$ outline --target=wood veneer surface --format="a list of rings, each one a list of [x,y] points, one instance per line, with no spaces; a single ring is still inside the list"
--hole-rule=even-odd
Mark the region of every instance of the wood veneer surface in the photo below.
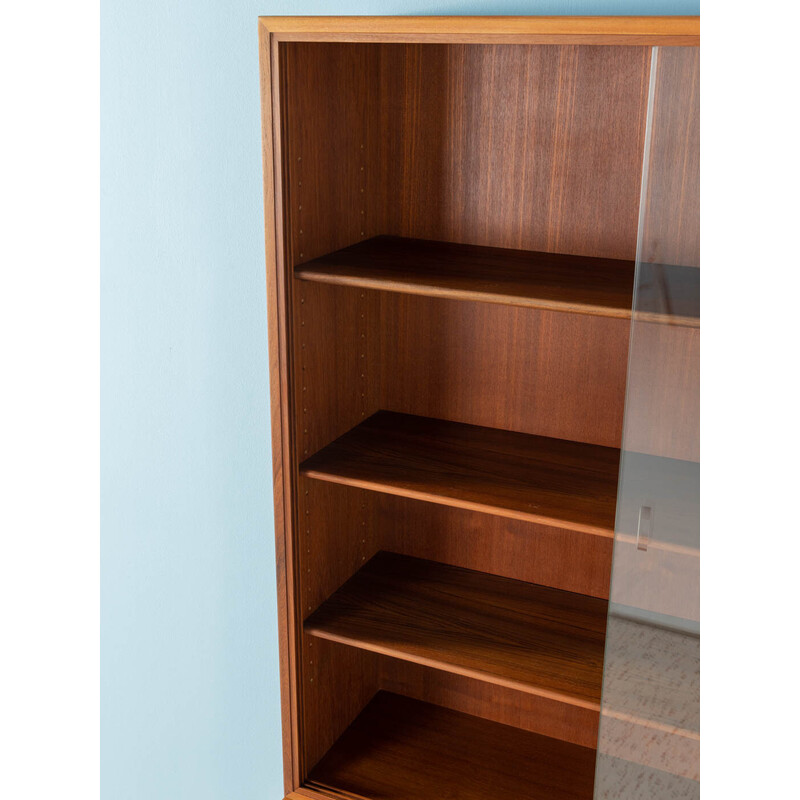
[[[414,42],[418,41],[441,42],[517,42],[550,44],[567,43],[675,45],[698,46],[700,37],[699,16],[421,16],[259,16],[259,24],[264,33],[278,41],[377,41]]]
[[[631,319],[635,263],[631,261],[574,256],[385,236],[378,236],[302,264],[295,268],[295,277],[303,280],[411,294],[476,301],[624,319]],[[677,324],[699,325],[699,272],[689,267],[642,263],[636,316]]]
[[[386,292],[379,292],[381,330],[380,363],[382,394],[378,408],[422,416],[618,448],[621,444],[630,324],[628,320]]]
[[[381,670],[380,688],[389,691],[535,733],[593,748],[597,746],[600,715],[599,711],[501,685],[430,667],[414,662],[388,656],[378,656]]]
[[[372,523],[383,541],[380,549],[578,593],[608,599],[614,538],[590,535],[561,528],[383,493],[364,491],[377,506],[377,515]],[[308,480],[320,486],[336,486],[330,483]],[[341,490],[353,492],[360,490],[338,485]],[[343,582],[339,581],[325,597]]]
[[[607,608],[605,601],[484,573],[384,552],[377,554],[305,621],[305,633],[507,686],[587,708],[599,709]]]
[[[387,236],[379,236],[303,264],[295,269],[295,276],[302,279],[416,294],[493,302],[526,307],[543,308],[604,316],[630,318],[635,263],[621,260],[589,258]]]
[[[426,800],[448,797],[464,800],[486,800],[491,797],[531,800],[591,800],[593,787],[595,756],[594,749],[579,746],[385,692],[379,692],[310,774],[307,786],[330,791],[334,797],[374,800]]]
[[[381,48],[381,162],[389,192],[383,196],[387,211],[381,233],[424,239],[533,251],[630,260],[635,257],[650,57],[649,47],[533,47],[518,45],[456,45],[427,45]]]
[[[620,375],[624,376],[625,320],[593,320],[579,327],[567,315],[462,304],[450,332],[483,328],[495,310],[522,314],[508,321],[508,329],[523,325],[524,352],[533,351],[540,394],[514,389],[510,410],[499,400],[489,404],[454,383],[451,394],[465,399],[439,398],[433,381],[424,387],[420,406],[402,394],[400,376],[387,404],[381,361],[393,353],[382,344],[376,298],[358,296],[361,304],[348,302],[344,330],[330,338],[331,321],[322,318],[341,305],[328,286],[309,287],[306,297],[293,290],[292,265],[383,232],[418,235],[431,220],[439,238],[452,239],[447,230],[480,230],[479,244],[532,247],[514,237],[543,236],[570,253],[569,242],[577,242],[585,255],[609,256],[626,247],[631,192],[640,158],[604,181],[640,143],[643,127],[637,104],[646,58],[592,54],[584,48],[545,48],[538,55],[489,49],[423,55],[414,44],[399,60],[401,73],[390,75],[399,62],[387,49],[406,45],[313,45],[291,52],[289,39],[367,41],[606,43],[653,44],[653,37],[697,36],[697,20],[552,20],[290,18],[260,23],[266,228],[276,499],[282,688],[286,791],[297,787],[324,743],[338,736],[372,680],[372,667],[359,667],[357,660],[337,656],[321,674],[298,627],[309,596],[317,596],[340,569],[376,543],[348,542],[346,558],[320,576],[321,554],[306,559],[305,514],[335,517],[350,511],[335,498],[312,507],[298,476],[298,461],[380,406],[613,445],[621,425]],[[570,113],[576,107],[582,120],[600,121],[591,138],[599,142],[615,138],[620,158],[567,173],[563,154],[586,141],[571,130]],[[430,179],[436,191],[452,189],[447,171],[436,173],[435,154],[448,141],[460,142],[453,163],[464,158],[481,189],[476,193],[420,194]],[[615,61],[621,72],[604,101],[610,113],[591,107],[580,84],[592,59],[598,60],[602,82],[612,73]],[[493,372],[484,352],[472,371],[451,360],[446,365],[469,381],[483,380],[492,393],[502,391],[506,364]],[[529,161],[503,165],[506,152],[529,147],[527,130],[556,156],[552,171]],[[601,238],[573,214],[576,208],[583,214],[602,183],[604,212],[595,204],[589,216],[605,221]],[[502,116],[515,97],[546,113],[534,127],[521,116]],[[514,173],[544,187],[536,197],[523,185],[529,203],[506,190]],[[396,152],[387,162],[385,130],[397,130],[407,175],[397,172]],[[456,105],[465,84],[474,97],[486,96],[487,104],[470,103],[475,114],[440,104],[443,96]],[[425,367],[439,364],[439,353],[425,353],[419,371],[405,363],[404,376],[423,379]],[[474,139],[469,126],[491,111],[500,115]],[[320,392],[318,377],[329,375],[331,364],[337,372],[336,389]],[[400,220],[408,228],[393,230],[396,192],[405,192]],[[577,375],[590,389],[590,403],[574,402]],[[500,68],[521,64],[525,80],[507,81]],[[564,379],[539,363],[546,357],[553,363],[569,361]],[[315,393],[306,418],[299,398],[304,386]],[[560,119],[547,120],[546,99],[558,103]],[[544,87],[538,98],[519,95],[525,84]],[[355,677],[344,672],[364,669],[363,686],[353,693]],[[458,219],[457,198],[467,198],[467,215]],[[427,97],[420,96],[426,74],[433,76]],[[432,150],[420,151],[427,124]],[[525,210],[533,208],[541,225],[532,226]],[[525,405],[537,407],[531,419],[517,410]],[[408,114],[400,129],[396,110],[405,106]],[[369,371],[353,366],[363,351]],[[401,298],[428,302],[435,313],[435,298]],[[367,351],[356,349],[363,333]],[[321,337],[334,339],[320,351]],[[430,63],[443,67],[427,74]],[[445,216],[435,216],[437,201]],[[351,693],[342,703],[330,700]],[[496,94],[508,84],[507,97]]]
[[[609,537],[613,536],[619,456],[617,449],[390,412],[381,410],[300,464],[304,476],[506,516]]]
[[[379,408],[374,396],[379,385],[371,369],[375,363],[376,294],[294,281],[290,268],[298,261],[355,243],[373,222],[358,212],[364,208],[371,172],[367,170],[376,121],[370,99],[377,87],[372,79],[377,54],[372,47],[350,44],[301,44],[278,48],[273,45],[273,67],[277,66],[276,101],[279,191],[279,212],[275,226],[280,232],[283,327],[278,334],[288,353],[280,371],[286,385],[281,387],[290,453],[285,469],[289,480],[291,503],[287,518],[292,530],[285,568],[291,579],[290,602],[295,619],[301,622],[307,608],[345,580],[376,548],[358,538],[336,539],[338,519],[359,525],[363,508],[357,496],[329,492],[318,482],[308,488],[296,472],[299,461]],[[378,688],[371,654],[308,639],[296,628],[288,643],[292,650],[292,703],[297,735],[294,786],[333,743]],[[332,525],[322,527],[321,520],[332,520]]]

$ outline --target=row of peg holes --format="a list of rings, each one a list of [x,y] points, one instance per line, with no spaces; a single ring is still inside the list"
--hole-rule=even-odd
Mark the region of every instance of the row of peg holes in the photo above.
[[[303,455],[308,457],[308,416],[305,354],[306,346],[301,334],[301,366],[303,405]],[[359,192],[362,197],[360,213],[360,236],[364,238],[366,227],[366,170],[364,160],[365,145],[361,143],[360,147],[361,155],[359,170],[361,181]],[[361,408],[361,417],[366,416],[366,334],[363,328],[359,333],[360,350]],[[300,192],[298,191],[297,219],[298,223],[298,236],[302,237],[304,233],[302,214],[303,207]],[[305,524],[307,555],[311,555],[310,526],[308,518],[311,511],[305,508]],[[365,532],[366,522],[363,518],[361,522],[362,534],[362,563],[366,560],[365,549],[366,541]],[[301,306],[300,323],[301,329],[305,328],[304,310],[305,296],[301,294],[300,301]],[[358,311],[362,326],[366,324],[366,303]],[[303,241],[300,237],[298,243],[299,259],[304,258]],[[297,187],[302,190],[303,182],[298,167]],[[308,503],[309,490],[304,491],[306,507]],[[307,578],[307,589],[311,593],[311,581]],[[366,510],[366,503],[361,503],[361,511]],[[313,645],[313,641],[310,637],[308,643],[310,649]],[[365,299],[365,292],[361,292],[359,299]],[[302,156],[297,156],[298,165],[302,162]],[[314,683],[314,676],[309,676],[309,682]],[[312,570],[307,566],[307,576]],[[308,612],[312,610],[311,605],[307,605]],[[313,660],[309,660],[309,666],[313,666]]]

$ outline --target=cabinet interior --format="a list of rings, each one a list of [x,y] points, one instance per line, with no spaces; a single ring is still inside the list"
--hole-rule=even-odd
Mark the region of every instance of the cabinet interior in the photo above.
[[[577,783],[554,777],[546,790],[521,773],[504,790],[521,797],[591,797],[625,392],[651,53],[647,46],[282,42],[277,49],[280,68],[279,182],[288,362],[285,366],[293,493],[289,562],[298,627],[295,634],[300,780],[343,797],[365,796],[382,774],[379,797],[430,797],[430,784],[391,786],[391,757],[379,770],[381,725],[403,744],[405,757],[458,742],[502,741],[513,758],[564,765]],[[367,767],[354,753],[371,742],[377,759]],[[668,331],[693,343],[692,325]],[[441,780],[456,781],[440,753]],[[659,433],[639,449],[657,453]],[[692,280],[676,270],[675,281]]]

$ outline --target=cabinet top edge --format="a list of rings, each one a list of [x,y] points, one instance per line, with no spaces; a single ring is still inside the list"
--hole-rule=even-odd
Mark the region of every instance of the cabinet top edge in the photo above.
[[[258,23],[278,41],[403,42],[602,44],[669,45],[698,46],[700,42],[700,18],[696,16],[471,16],[261,16]]]

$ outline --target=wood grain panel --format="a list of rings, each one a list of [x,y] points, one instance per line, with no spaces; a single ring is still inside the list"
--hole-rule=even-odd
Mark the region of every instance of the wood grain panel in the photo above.
[[[384,131],[389,192],[385,233],[411,237],[490,246],[621,259],[634,259],[649,67],[649,48],[411,45],[382,51]]]
[[[570,591],[608,599],[613,538],[591,536],[563,529],[389,495],[367,492],[377,505],[377,529],[382,533],[383,549]]]
[[[308,634],[389,655],[599,711],[607,605],[606,601],[419,559],[380,552],[305,621],[304,629]]]
[[[296,624],[381,548],[446,559],[465,567],[489,565],[499,573],[607,595],[610,539],[309,480],[299,474],[300,462],[381,408],[613,447],[619,447],[628,335],[628,322],[452,300],[391,295],[361,286],[334,286],[293,279],[294,267],[380,234],[419,236],[459,243],[625,259],[633,258],[648,48],[584,47],[581,42],[648,43],[698,35],[696,21],[372,20],[296,20],[260,24],[270,359],[275,453],[276,519],[286,791],[316,796],[300,783],[380,685],[390,685],[531,731],[552,731],[572,742],[595,733],[594,713],[533,696],[515,706],[515,691],[326,641],[303,635]],[[483,41],[486,45],[384,44],[379,42],[447,41]],[[494,42],[541,41],[553,47],[501,46]],[[441,785],[421,782],[422,797],[441,794]],[[477,797],[496,795],[484,785]],[[323,42],[327,38],[374,44]]]
[[[324,790],[332,789],[335,797],[379,800],[426,800],[447,796],[464,800],[485,800],[489,797],[504,797],[528,800],[591,800],[593,786],[595,751],[381,691],[310,775],[307,786]]]
[[[369,168],[371,150],[376,140],[373,84],[369,79],[375,57],[374,47],[354,45],[295,45],[279,49],[280,79],[280,156],[285,334],[290,355],[283,369],[291,450],[292,543],[293,603],[301,616],[350,576],[375,550],[366,525],[368,511],[357,493],[344,494],[300,479],[296,465],[308,453],[342,433],[375,410],[380,375],[375,369],[378,351],[376,294],[297,282],[291,274],[295,263],[371,235],[378,220],[368,214],[367,198],[379,175]],[[297,635],[292,646],[297,671],[296,716],[300,725],[295,785],[349,724],[377,688],[374,657]],[[342,540],[340,522],[346,518],[351,525]],[[355,526],[358,538],[348,534]]]
[[[634,262],[486,247],[385,236],[378,236],[300,265],[295,270],[295,276],[302,280],[427,296],[466,300],[624,319],[632,318]],[[699,272],[691,267],[642,263],[637,290],[636,317],[670,323],[699,326]]]
[[[598,726],[600,715],[598,711],[452,673],[442,671],[411,662],[387,657],[380,657],[380,686],[386,690],[524,730],[591,748],[596,747],[598,739]]]
[[[436,298],[414,297],[381,292],[379,316],[384,327],[381,342],[382,398],[379,405],[384,409],[613,447],[621,444],[630,323],[626,321]]]
[[[372,76],[376,75],[378,48],[369,45],[297,43],[283,46],[285,62],[286,121],[284,126],[286,145],[285,203],[290,234],[292,263],[299,263],[377,234],[381,222],[373,212],[375,199],[370,197],[381,177],[375,161],[378,134],[378,85]]]
[[[614,449],[391,412],[380,411],[302,463],[300,472],[307,477],[506,516],[607,537],[613,537],[619,458],[619,451]]]
[[[306,774],[322,757],[368,702],[372,695],[380,688],[379,663],[376,655],[365,650],[349,647],[317,637],[303,636],[301,645],[302,653],[303,762]]]
[[[381,379],[379,355],[383,335],[376,293],[353,288],[294,281],[294,371],[292,377],[295,429],[295,442],[298,461],[302,460],[373,413],[379,406]]]
[[[493,42],[537,44],[560,44],[675,45],[698,46],[700,37],[699,16],[422,16],[264,16],[259,18],[259,26],[279,41],[466,42]]]
[[[299,513],[296,529],[296,548],[298,568],[298,601],[302,617],[307,615],[329,596],[383,546],[383,531],[375,522],[375,507],[368,500],[369,492],[301,478],[298,483]],[[304,636],[299,646],[300,664],[302,671],[303,745],[304,761],[307,769],[317,762],[359,712],[379,686],[376,659],[370,654]]]
[[[299,785],[302,767],[299,696],[300,670],[298,663],[299,618],[296,605],[296,576],[294,552],[294,468],[289,389],[289,365],[292,358],[288,317],[288,288],[284,234],[283,195],[282,185],[284,180],[283,141],[284,104],[282,94],[283,72],[276,42],[264,27],[259,27],[259,50],[262,123],[262,155],[264,178],[265,244],[270,385],[277,593],[284,785],[286,792]]]
[[[635,264],[631,261],[591,258],[421,240],[380,236],[321,257],[297,267],[294,275],[300,279],[407,293],[504,304],[626,319],[631,316]]]
[[[305,584],[307,601],[303,614],[316,608],[377,551],[383,549],[604,598],[608,595],[612,540],[363,490],[356,488],[304,479],[299,486],[302,492],[309,491],[308,524],[298,544],[315,579]],[[367,653],[360,660],[346,651],[353,649],[304,636],[301,656],[305,673],[306,742],[307,764],[315,763],[369,698],[349,688],[341,701],[332,702],[333,692],[342,691],[363,673],[365,691],[375,691],[377,686],[530,731],[593,747],[597,738],[597,712],[453,674]],[[377,685],[375,661],[369,658],[379,658]],[[316,665],[328,665],[322,674]]]

